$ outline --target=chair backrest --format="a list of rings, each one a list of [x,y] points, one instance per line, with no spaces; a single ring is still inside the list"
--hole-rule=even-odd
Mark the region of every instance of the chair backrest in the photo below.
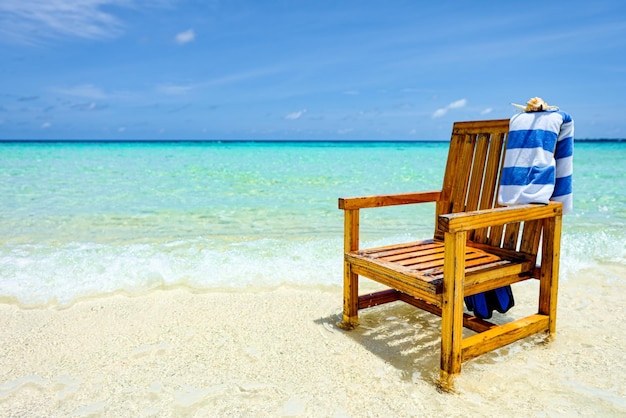
[[[453,127],[448,157],[443,183],[441,197],[436,209],[437,215],[486,209],[497,207],[497,196],[499,181],[503,163],[509,127],[509,119],[463,122],[456,122]],[[541,232],[541,222],[533,221],[524,225],[516,224],[477,230],[468,235],[468,239],[474,242],[503,248],[519,250],[526,253],[537,254]],[[435,229],[435,238],[443,240],[443,231]]]

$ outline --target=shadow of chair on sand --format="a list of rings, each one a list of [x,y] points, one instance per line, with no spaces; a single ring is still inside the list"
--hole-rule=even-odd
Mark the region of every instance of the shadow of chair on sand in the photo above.
[[[344,336],[349,337],[356,343],[380,358],[386,363],[400,371],[400,376],[406,380],[424,380],[432,382],[437,380],[439,368],[440,325],[441,319],[434,315],[421,311],[402,303],[394,303],[374,308],[362,313],[359,319],[359,326],[348,332],[337,326],[341,319],[341,313],[335,314],[315,320],[316,323]]]
[[[436,383],[439,377],[440,348],[441,340],[441,318],[401,302],[396,302],[364,310],[359,317],[359,325],[351,331],[344,330],[337,325],[342,320],[342,313],[334,314],[314,320],[316,324],[324,326],[329,331],[348,337],[358,345],[364,348],[381,359],[387,364],[399,371],[399,375],[403,380],[415,382],[424,381],[431,384]],[[512,347],[506,346],[472,360],[474,364],[490,364],[507,357]],[[515,319],[507,314],[494,313],[492,320],[502,325]],[[537,336],[536,339],[545,339],[545,336]],[[467,329],[464,333],[473,333]]]

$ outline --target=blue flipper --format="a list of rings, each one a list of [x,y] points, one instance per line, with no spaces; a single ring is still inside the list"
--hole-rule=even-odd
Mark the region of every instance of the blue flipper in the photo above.
[[[486,319],[491,317],[492,313],[492,309],[489,309],[487,298],[487,292],[483,292],[472,296],[465,297],[465,301],[469,311],[473,311],[475,316]]]
[[[470,296],[464,298],[468,310],[473,311],[474,315],[480,318],[485,319],[491,318],[494,309],[501,313],[504,313],[514,306],[514,300],[511,288],[510,286],[505,286],[500,288],[488,291],[478,294]]]
[[[490,303],[490,307],[496,310],[501,313],[505,313],[514,306],[514,300],[511,288],[510,286],[505,286],[491,291],[487,297]]]

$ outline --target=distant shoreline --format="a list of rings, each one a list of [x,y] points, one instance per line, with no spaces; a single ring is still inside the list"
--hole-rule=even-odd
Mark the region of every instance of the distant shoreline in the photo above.
[[[363,144],[367,143],[388,144],[398,144],[449,143],[449,140],[369,140],[365,139],[361,140],[302,140],[288,139],[284,140],[274,139],[200,139],[196,140],[192,139],[0,139],[0,143],[205,143],[219,144],[224,143],[278,143],[287,144],[291,143],[314,144]],[[582,139],[575,139],[575,143],[613,143],[626,142],[626,138],[601,138],[597,139],[587,138]]]

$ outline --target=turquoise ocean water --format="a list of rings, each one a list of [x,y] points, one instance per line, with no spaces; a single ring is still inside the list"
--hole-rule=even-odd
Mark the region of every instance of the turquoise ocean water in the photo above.
[[[321,287],[342,285],[342,211],[337,209],[337,197],[385,193],[432,190],[440,188],[447,152],[448,143],[290,142],[46,143],[0,143],[0,299],[30,305],[66,305],[85,297],[94,297],[120,291],[136,294],[164,286],[184,286],[196,289],[263,289],[283,285]],[[578,142],[574,154],[575,211],[564,218],[562,262],[562,281],[574,280],[578,274],[589,269],[605,269],[610,280],[621,278],[626,258],[626,142]],[[434,206],[424,205],[362,211],[363,245],[426,238],[432,233]]]

